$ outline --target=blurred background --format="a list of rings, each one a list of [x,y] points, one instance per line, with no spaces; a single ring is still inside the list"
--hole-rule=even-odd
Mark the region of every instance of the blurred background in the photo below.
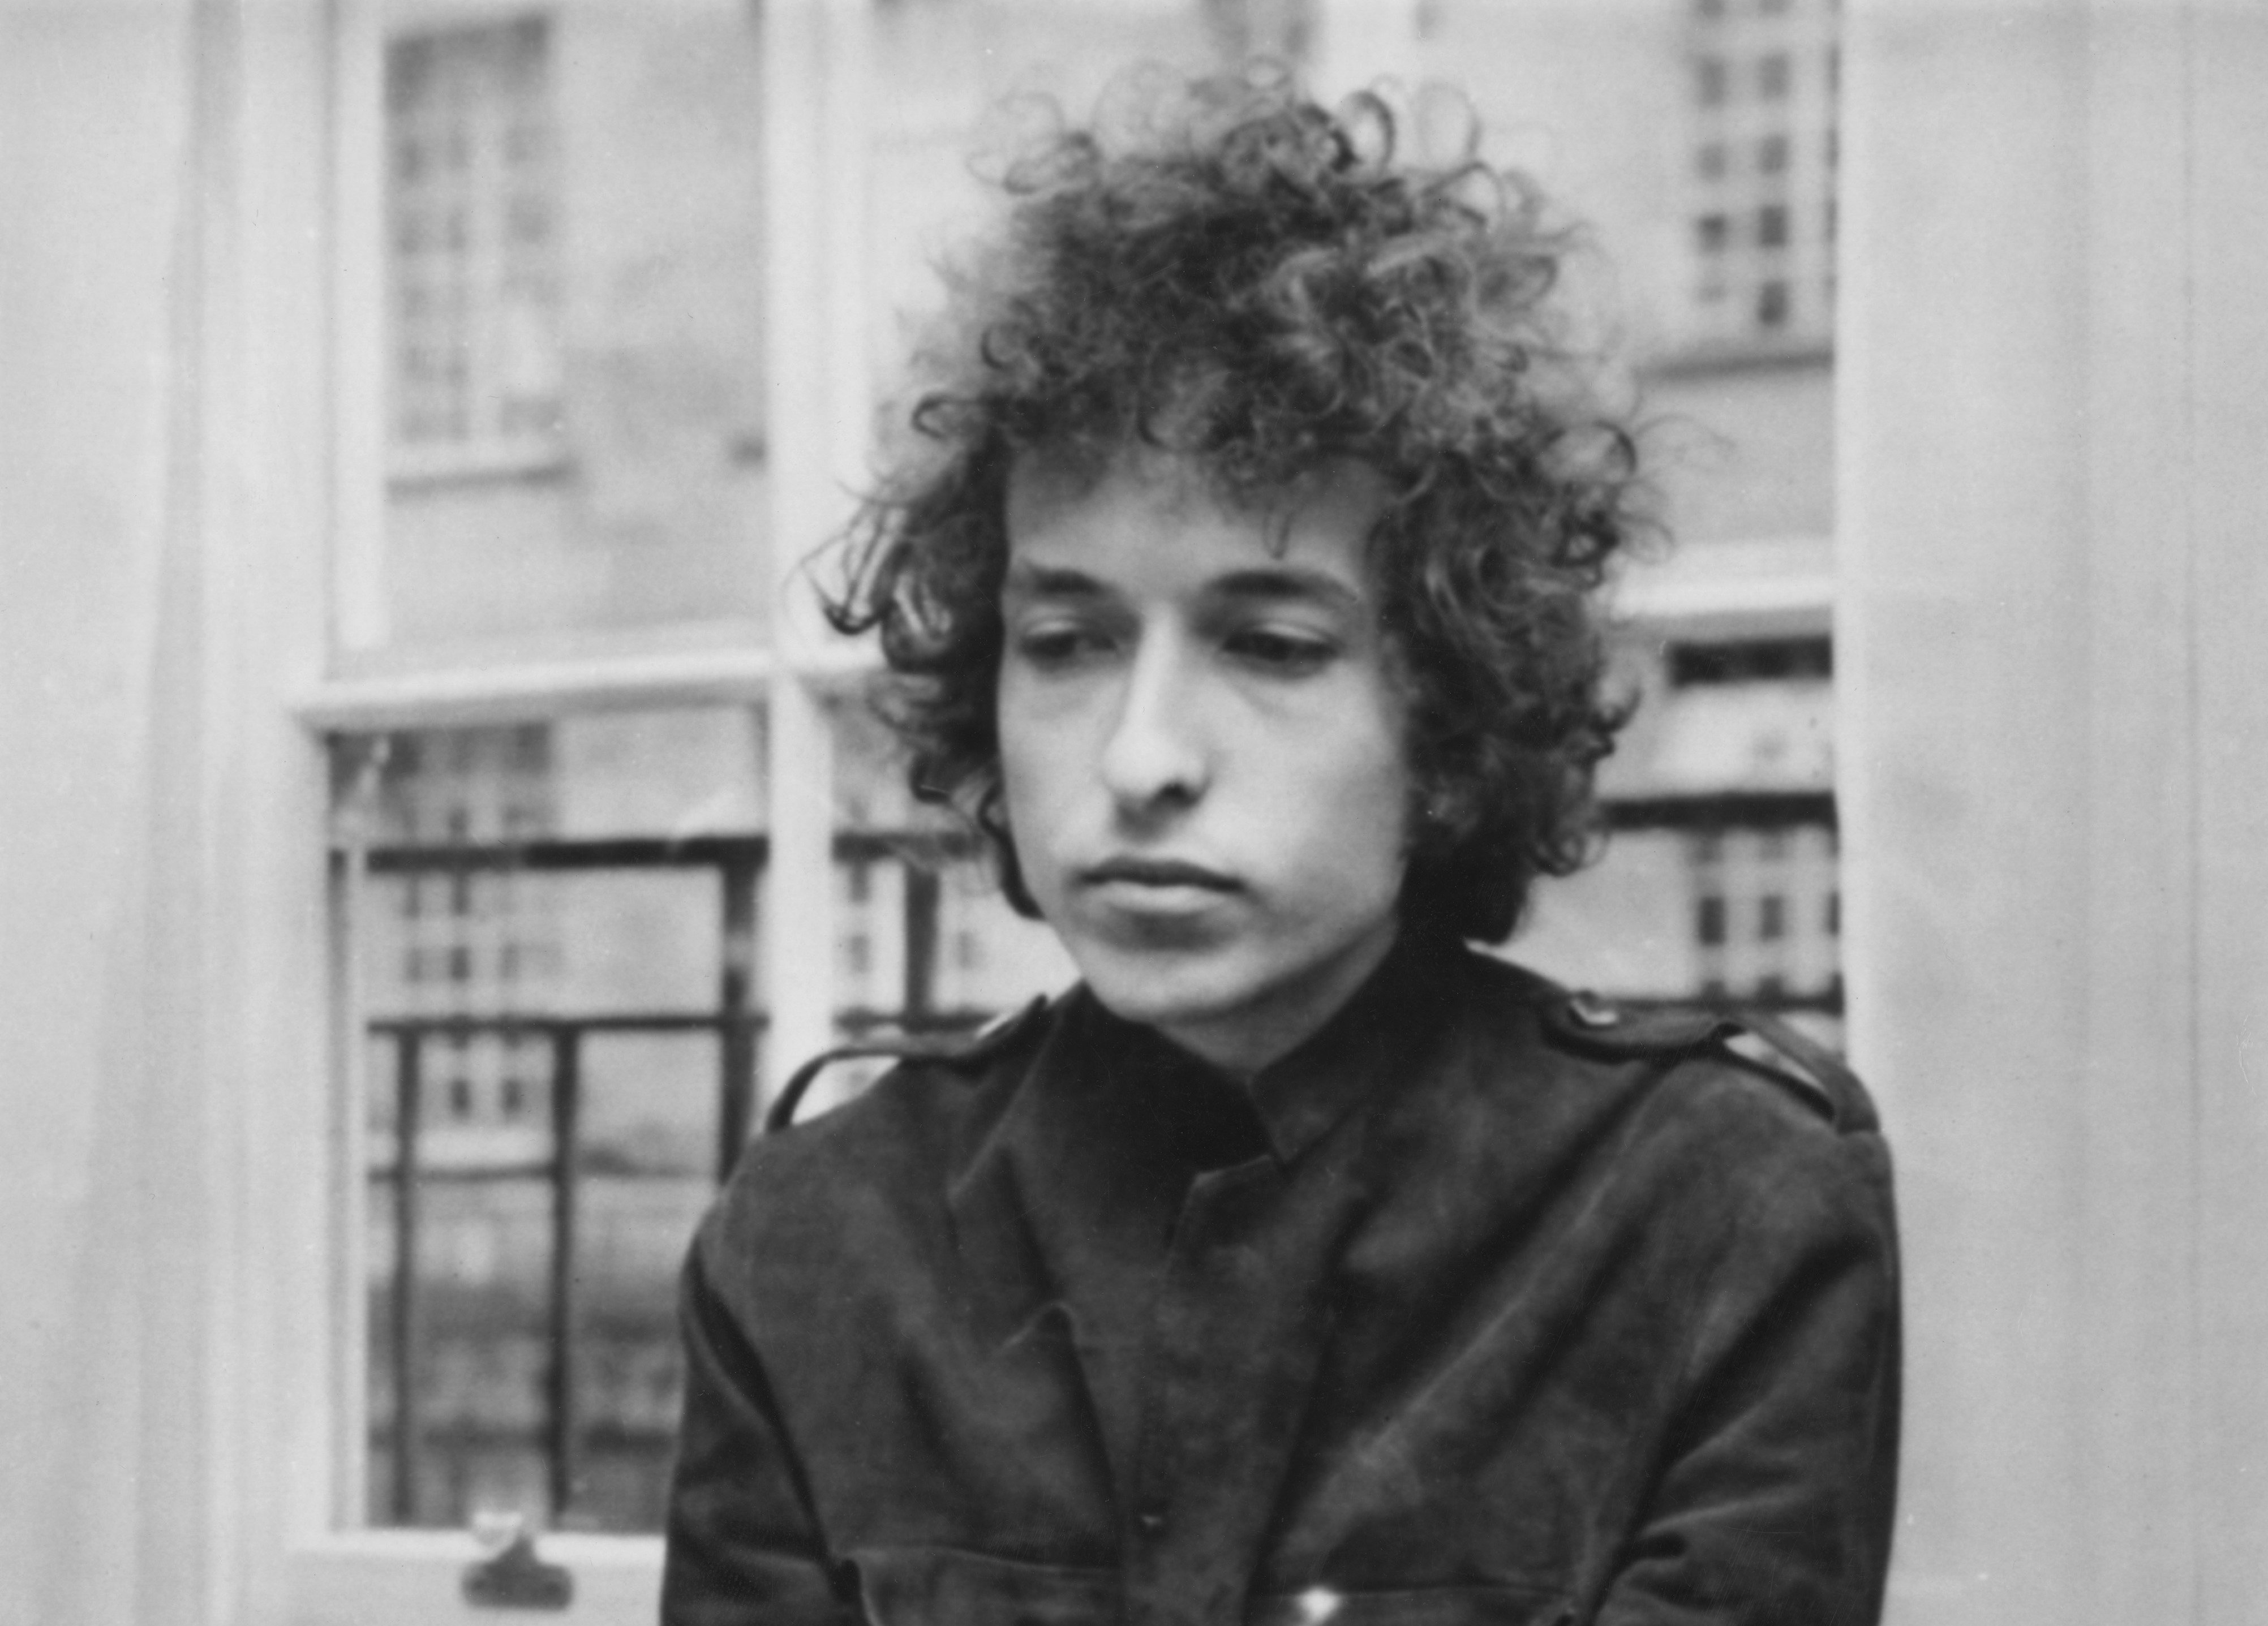
[[[2248,1175],[2268,1137],[2264,599],[2259,161],[2268,158],[2268,11],[2238,0],[1973,4],[1761,0],[0,0],[0,322],[14,397],[0,413],[1,615],[0,1109],[18,1130],[8,1213],[23,1253],[2,1353],[23,1379],[0,1615],[73,1620],[452,1619],[471,1524],[520,1515],[579,1563],[581,1617],[644,1618],[678,1403],[674,1277],[693,1225],[789,1071],[846,1038],[962,1032],[1071,980],[1053,940],[1000,903],[965,833],[914,802],[868,703],[873,659],[814,615],[810,561],[869,481],[949,258],[998,208],[980,177],[1054,107],[1081,119],[1131,70],[1285,63],[1327,99],[1370,84],[1455,87],[1481,120],[1484,157],[1529,173],[1587,229],[1566,288],[1610,397],[1633,416],[1668,546],[1615,584],[1616,671],[1643,703],[1602,780],[1610,841],[1595,867],[1543,889],[1509,955],[1618,999],[1772,1009],[1856,1056],[1889,1116],[1915,1268],[1915,1406],[1894,1619],[2048,1620],[2129,1598],[2172,1620],[2265,1620],[2268,1211]],[[840,1071],[806,1114],[872,1077]]]

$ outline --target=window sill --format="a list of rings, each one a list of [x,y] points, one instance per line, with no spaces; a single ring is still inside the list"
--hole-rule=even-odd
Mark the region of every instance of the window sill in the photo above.
[[[1672,347],[1638,364],[1640,377],[1651,379],[1682,379],[1746,372],[1823,369],[1832,365],[1835,347],[1830,337],[1822,335],[1709,341]]]
[[[312,686],[295,697],[291,709],[303,725],[318,732],[357,732],[394,728],[471,725],[538,720],[599,706],[639,708],[754,703],[784,671],[824,688],[851,687],[880,666],[873,651],[864,644],[843,642],[784,663],[769,649],[741,646],[497,661],[341,674]]]
[[[564,480],[572,473],[573,462],[564,447],[552,441],[521,444],[457,445],[392,448],[387,459],[387,482],[390,489],[507,483],[534,483]]]
[[[328,1534],[293,1549],[287,1559],[288,1618],[293,1626],[358,1626],[375,1620],[417,1621],[423,1626],[495,1626],[499,1620],[559,1622],[561,1626],[594,1626],[652,1619],[659,1593],[663,1551],[659,1537],[553,1533],[537,1538],[541,1559],[567,1567],[574,1580],[574,1599],[565,1610],[537,1614],[475,1608],[461,1596],[464,1571],[489,1555],[468,1532],[421,1530],[369,1530]]]

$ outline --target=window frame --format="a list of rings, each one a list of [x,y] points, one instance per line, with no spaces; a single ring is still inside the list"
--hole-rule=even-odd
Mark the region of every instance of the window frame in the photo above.
[[[557,12],[556,4],[334,0],[293,11],[287,24],[298,54],[269,85],[247,74],[247,100],[271,93],[329,133],[326,165],[307,165],[306,212],[323,224],[321,337],[298,362],[319,374],[328,411],[294,427],[327,476],[324,578],[260,611],[320,631],[323,649],[286,698],[269,738],[291,761],[303,789],[284,850],[320,850],[328,737],[340,733],[545,719],[585,710],[723,703],[766,710],[773,892],[764,931],[788,919],[825,940],[833,934],[832,796],[797,793],[834,779],[828,702],[873,667],[873,658],[827,633],[813,606],[780,592],[769,647],[754,647],[729,626],[706,642],[572,657],[396,665],[386,657],[385,492],[406,470],[388,419],[384,70],[388,16],[411,27]],[[276,1141],[271,1166],[292,1171],[267,1195],[275,1213],[320,1214],[323,1241],[291,1276],[276,1354],[291,1366],[281,1608],[292,1623],[494,1621],[461,1600],[461,1577],[484,1553],[470,1532],[375,1527],[365,1523],[364,1095],[369,1085],[363,1008],[348,954],[358,879],[353,847],[325,866],[298,864],[291,912],[318,927],[328,955],[299,955],[307,996],[291,1003],[300,1048],[330,1061],[326,1100],[306,1103],[304,1078],[282,1070],[257,1087],[295,1106],[311,1132]],[[775,0],[764,9],[765,202],[772,257],[762,279],[769,320],[770,534],[786,538],[828,534],[865,456],[869,415],[863,246],[869,0]],[[539,1550],[575,1577],[567,1623],[651,1619],[663,1547],[659,1536],[548,1533]],[[774,941],[766,1085],[792,1059],[828,1043],[834,1015],[832,956],[784,953]],[[784,582],[797,561],[751,546],[749,564]],[[245,231],[280,231],[247,215]],[[249,161],[282,165],[282,148]]]

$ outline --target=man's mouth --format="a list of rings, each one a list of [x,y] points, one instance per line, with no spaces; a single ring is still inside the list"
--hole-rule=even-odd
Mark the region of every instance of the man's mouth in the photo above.
[[[1108,859],[1082,871],[1080,879],[1089,887],[1118,883],[1160,889],[1191,887],[1223,893],[1239,890],[1239,884],[1233,876],[1185,861],[1123,857]]]

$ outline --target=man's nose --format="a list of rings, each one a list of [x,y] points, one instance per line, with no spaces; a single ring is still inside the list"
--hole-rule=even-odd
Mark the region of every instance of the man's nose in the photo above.
[[[1204,791],[1210,770],[1198,688],[1190,667],[1191,653],[1179,638],[1163,633],[1143,639],[1130,666],[1101,761],[1102,779],[1113,798],[1130,812],[1193,801]]]

